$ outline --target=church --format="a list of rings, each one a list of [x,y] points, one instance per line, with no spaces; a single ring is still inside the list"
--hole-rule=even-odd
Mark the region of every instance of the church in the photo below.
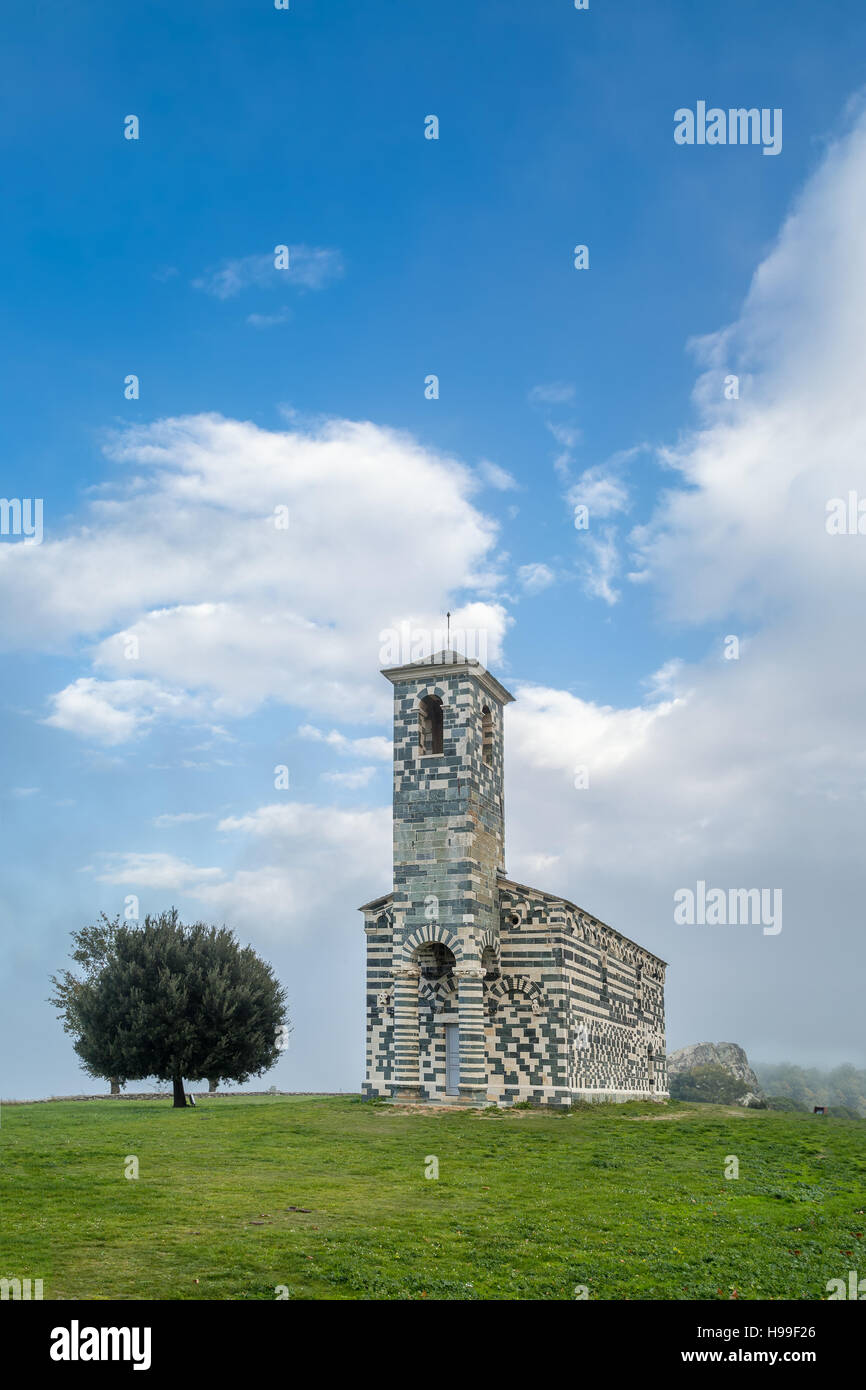
[[[394,689],[393,888],[362,907],[366,937],[366,1075],[362,1095],[404,1103],[569,1105],[580,1100],[667,1099],[664,1002],[665,962],[569,901],[511,880],[504,868],[503,712],[514,697],[477,661],[447,649],[427,659],[383,670]]]

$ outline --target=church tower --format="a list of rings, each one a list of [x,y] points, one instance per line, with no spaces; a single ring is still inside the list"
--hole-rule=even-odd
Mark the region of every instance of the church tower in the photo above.
[[[479,662],[450,650],[421,661],[382,671],[394,687],[394,783],[393,816],[394,910],[401,916],[406,934],[435,922],[461,941],[466,958],[480,956],[485,933],[499,933],[497,870],[504,871],[503,708],[514,698]]]

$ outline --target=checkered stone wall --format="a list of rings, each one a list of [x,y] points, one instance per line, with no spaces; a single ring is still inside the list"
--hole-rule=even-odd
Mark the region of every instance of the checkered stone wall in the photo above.
[[[387,901],[385,907],[365,912],[365,926],[367,941],[366,1014],[366,1068],[362,1094],[368,1099],[375,1095],[388,1096],[393,1078],[393,981],[392,968],[394,935],[393,914]]]
[[[458,1023],[460,1043],[459,1099],[470,1103],[530,1101],[563,1106],[579,1099],[666,1098],[664,999],[665,962],[570,902],[508,879],[504,873],[503,710],[511,695],[476,663],[455,657],[454,663],[419,663],[385,672],[394,685],[394,884],[392,892],[364,907],[367,942],[367,1065],[363,1094],[398,1099],[446,1101],[446,1023]],[[422,744],[418,708],[428,695],[442,701],[442,752]]]
[[[406,936],[427,922],[438,921],[459,935],[467,927],[489,930],[497,925],[496,874],[504,859],[502,779],[502,705],[470,675],[448,675],[448,667],[433,667],[429,674],[395,684],[394,713],[394,817],[393,821],[394,907],[400,913]],[[420,745],[420,705],[429,696],[442,701],[443,748],[440,754],[423,754]],[[490,763],[484,760],[483,707],[491,709]]]
[[[502,959],[549,979],[546,991],[551,1007],[563,1019],[564,1085],[574,1096],[588,1098],[662,1097],[666,1095],[664,1012],[664,962],[569,902],[516,884],[501,882]]]

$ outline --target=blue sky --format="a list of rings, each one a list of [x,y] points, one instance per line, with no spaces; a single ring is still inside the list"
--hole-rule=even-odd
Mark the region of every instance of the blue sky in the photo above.
[[[860,911],[854,845],[864,797],[854,693],[864,675],[847,646],[863,573],[856,540],[827,552],[822,499],[863,483],[858,389],[847,325],[863,291],[856,195],[865,14],[857,3],[610,4],[522,3],[293,2],[290,11],[218,0],[203,7],[33,4],[3,18],[0,151],[4,172],[4,496],[44,498],[44,544],[0,540],[3,605],[3,1095],[65,1093],[85,1084],[44,996],[71,930],[137,893],[144,913],[176,902],[187,916],[223,919],[274,961],[296,1005],[293,1048],[268,1081],[293,1089],[353,1087],[360,1081],[363,935],[356,905],[388,888],[388,761],[356,740],[388,738],[388,688],[378,675],[378,632],[393,621],[433,622],[448,606],[490,622],[491,667],[519,696],[508,746],[510,869],[585,906],[669,960],[669,1044],[727,1036],[769,1060],[866,1061],[840,974]],[[786,927],[777,939],[674,927],[671,893],[712,874],[734,884],[787,887]],[[783,151],[675,145],[673,111],[697,103],[783,109]],[[289,489],[293,519],[285,564],[254,529]],[[717,396],[724,369],[742,372],[742,411],[725,415]],[[599,775],[582,803],[570,783],[573,764],[598,758]],[[574,531],[573,502],[601,498],[588,536]],[[122,631],[142,636],[138,665],[116,659]],[[293,274],[262,269],[281,243],[292,247]],[[727,633],[743,637],[744,660],[720,663]],[[792,426],[811,382],[822,407]],[[289,795],[274,793],[273,766],[291,767]],[[574,271],[574,244],[590,246],[590,270]],[[122,138],[127,114],[139,115],[140,140]],[[123,399],[126,374],[140,377],[140,399]],[[424,140],[424,117],[439,116],[439,141]],[[439,400],[424,399],[426,374],[440,376]],[[813,237],[785,222],[795,207]]]

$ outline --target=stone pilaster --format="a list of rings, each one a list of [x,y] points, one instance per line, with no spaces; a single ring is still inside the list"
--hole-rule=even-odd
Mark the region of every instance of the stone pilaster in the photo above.
[[[484,972],[480,965],[470,964],[457,969],[458,993],[460,1072],[459,1094],[461,1098],[471,1103],[480,1104],[486,1103],[488,1090],[483,1009],[483,986]]]
[[[392,1093],[394,1100],[415,1101],[422,1098],[419,1075],[419,990],[420,968],[415,965],[394,968],[394,1082]]]

